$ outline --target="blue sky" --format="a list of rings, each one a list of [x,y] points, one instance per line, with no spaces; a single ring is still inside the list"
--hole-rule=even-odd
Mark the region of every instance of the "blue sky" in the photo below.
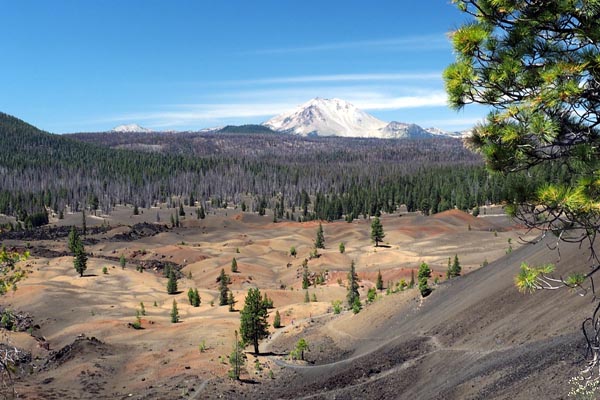
[[[458,113],[447,108],[441,72],[454,58],[446,34],[467,19],[447,0],[296,1],[228,0],[210,1],[65,1],[18,1],[0,0],[2,52],[0,67],[0,111],[14,115],[43,129],[54,133],[107,130],[119,124],[136,123],[146,127],[169,130],[197,129],[228,124],[259,123],[315,97],[339,97],[380,118],[456,130],[468,128],[485,114],[482,109],[469,107]]]

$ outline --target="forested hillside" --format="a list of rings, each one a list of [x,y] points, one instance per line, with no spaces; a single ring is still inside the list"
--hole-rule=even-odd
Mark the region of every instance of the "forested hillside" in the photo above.
[[[5,114],[0,114],[0,213],[17,216],[22,221],[47,209],[59,214],[67,207],[76,210],[84,207],[109,212],[115,204],[129,204],[148,207],[157,202],[173,203],[199,201],[206,207],[245,203],[249,211],[264,212],[266,208],[276,209],[279,218],[334,219],[392,211],[404,203],[410,210],[419,209],[436,213],[454,207],[468,209],[488,201],[497,202],[518,197],[522,186],[535,184],[543,175],[556,176],[556,172],[529,176],[515,175],[507,179],[499,175],[489,175],[483,168],[479,157],[463,147],[460,141],[453,139],[398,140],[326,138],[305,138],[280,134],[138,133],[97,133],[70,135],[55,135],[44,132],[18,119]]]

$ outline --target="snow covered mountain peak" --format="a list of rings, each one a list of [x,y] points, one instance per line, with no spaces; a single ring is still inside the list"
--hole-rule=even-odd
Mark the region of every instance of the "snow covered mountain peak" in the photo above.
[[[304,136],[315,134],[323,136],[366,137],[381,137],[381,130],[388,124],[372,116],[343,100],[335,98],[331,99],[325,99],[317,97],[299,106],[295,110],[283,113],[262,124],[274,130],[293,133]]]
[[[119,132],[123,133],[132,132],[152,132],[152,130],[147,128],[144,128],[136,124],[123,124],[125,125],[120,125],[112,129],[112,132]]]
[[[424,129],[418,125],[393,121],[389,123],[382,121],[359,109],[355,106],[341,99],[336,98],[328,99],[317,97],[299,106],[294,110],[283,113],[270,119],[262,124],[276,131],[290,133],[305,136],[311,135],[328,136],[384,138],[415,138],[448,137],[458,137],[455,133],[445,132],[435,128]]]

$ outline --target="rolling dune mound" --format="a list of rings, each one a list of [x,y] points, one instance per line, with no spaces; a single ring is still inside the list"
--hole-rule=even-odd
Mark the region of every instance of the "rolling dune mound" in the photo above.
[[[287,398],[344,399],[360,398],[365,399],[484,399],[497,398],[528,399],[534,398],[555,399],[566,398],[569,388],[566,382],[577,373],[585,350],[580,325],[584,318],[593,311],[590,296],[582,297],[564,290],[539,292],[531,295],[520,294],[513,283],[522,260],[533,264],[556,263],[559,273],[564,274],[570,271],[586,271],[587,255],[575,245],[562,244],[560,260],[557,253],[548,249],[549,240],[527,245],[499,260],[464,277],[443,283],[427,298],[421,301],[416,293],[407,292],[384,298],[357,315],[348,314],[327,324],[311,337],[314,347],[318,347],[320,336],[324,342],[342,340],[352,351],[344,357],[327,364],[308,366],[295,366],[279,361],[285,371],[292,370],[291,381],[282,386],[272,385],[273,397]],[[277,348],[277,339],[270,346]]]

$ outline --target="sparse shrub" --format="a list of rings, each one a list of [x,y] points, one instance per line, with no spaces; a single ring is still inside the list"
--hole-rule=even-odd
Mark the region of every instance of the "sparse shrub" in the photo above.
[[[376,288],[374,287],[370,288],[369,287],[367,294],[367,303],[371,303],[374,302],[377,296]]]
[[[345,252],[345,246],[344,242],[341,242],[339,245],[339,252],[342,254],[346,253]]]
[[[341,310],[342,301],[340,300],[335,300],[332,302],[333,312],[335,314],[340,314]]]
[[[102,273],[104,274],[108,274],[108,269],[105,265],[102,269]]]
[[[205,341],[206,340],[202,340],[200,344],[199,345],[199,351],[203,353],[206,352],[207,348]]]
[[[359,298],[357,297],[356,297],[352,305],[352,310],[354,314],[358,314],[361,310],[362,309],[362,305]]]
[[[306,289],[304,297],[304,301],[305,303],[309,303],[310,301],[310,299],[308,291]]]
[[[146,312],[145,307],[143,302],[140,302],[140,313],[142,316],[146,316]]]
[[[297,252],[295,246],[291,246],[290,249],[290,256],[295,257],[297,256]]]
[[[297,343],[294,349],[290,353],[290,357],[293,359],[297,359],[304,360],[304,352],[306,351],[310,351],[308,343],[304,338],[301,338]]]

